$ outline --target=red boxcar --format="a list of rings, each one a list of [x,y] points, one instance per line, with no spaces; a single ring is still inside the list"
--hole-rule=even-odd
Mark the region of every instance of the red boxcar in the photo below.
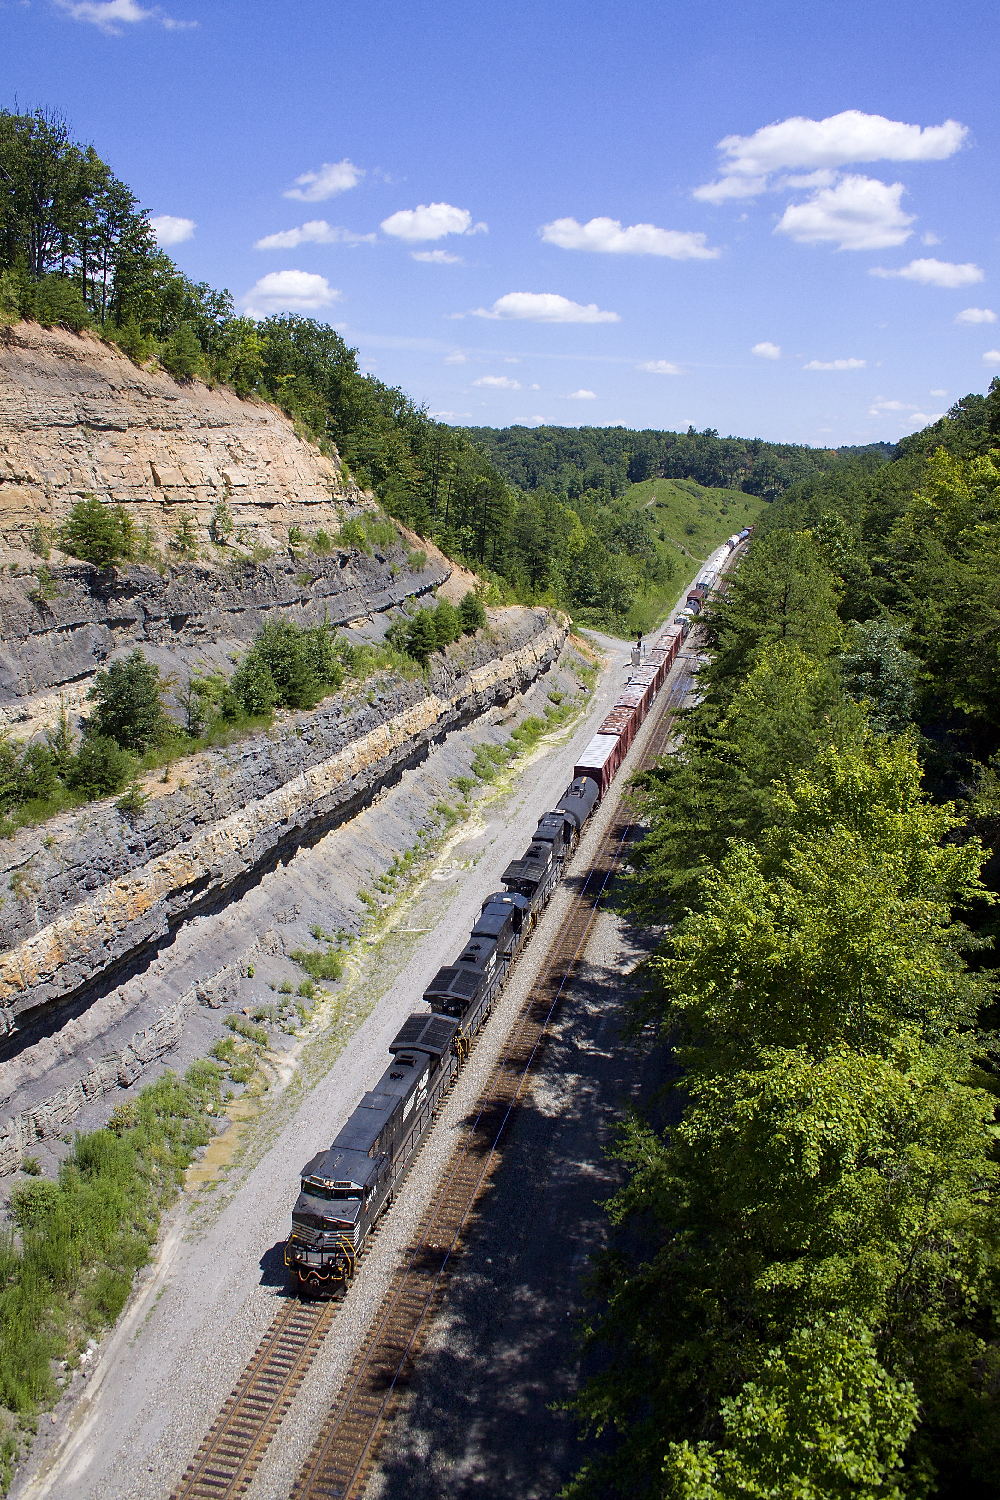
[[[617,704],[598,728],[598,735],[617,735],[622,742],[624,753],[632,745],[639,723],[635,706]]]
[[[622,761],[625,753],[619,737],[597,733],[583,752],[580,761],[574,766],[573,777],[588,776],[597,782],[602,797],[605,793]]]

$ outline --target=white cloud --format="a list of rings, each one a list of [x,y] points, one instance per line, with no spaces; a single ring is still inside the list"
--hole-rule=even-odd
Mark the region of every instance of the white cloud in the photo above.
[[[720,180],[700,186],[693,191],[693,195],[696,199],[716,204],[733,199],[744,199],[756,197],[768,188],[768,181],[765,176],[747,177],[732,175],[727,175]]]
[[[819,121],[797,116],[763,127],[750,136],[729,135],[718,143],[724,171],[747,177],[790,168],[838,167],[860,162],[944,160],[961,148],[969,129],[952,119],[939,126],[920,127],[849,109]]]
[[[518,391],[522,389],[521,384],[517,381],[504,376],[483,376],[473,382],[473,386],[512,391]]]
[[[461,351],[454,351],[445,358],[444,363],[450,365],[463,364],[467,362],[468,356]]]
[[[885,412],[891,411],[896,412],[911,411],[915,409],[909,404],[903,403],[897,400],[881,398],[877,398],[871,408],[869,414],[873,416],[877,416]]]
[[[304,243],[330,244],[341,243],[346,244],[375,243],[376,234],[357,234],[344,228],[331,226],[324,220],[307,221],[302,226],[266,236],[254,243],[254,249],[261,250],[292,249]]]
[[[243,300],[243,305],[249,316],[256,317],[282,311],[311,312],[330,305],[342,298],[342,292],[330,287],[326,278],[320,275],[299,270],[286,270],[267,274],[259,280]]]
[[[197,28],[197,21],[179,21],[162,14],[158,6],[145,10],[134,0],[55,0],[59,7],[74,19],[92,23],[107,35],[122,35],[122,25],[152,20],[169,30],[183,30]]]
[[[787,234],[800,243],[838,242],[839,250],[858,250],[882,248],[902,244],[912,232],[909,227],[915,216],[905,214],[900,205],[900,198],[905,189],[901,182],[890,185],[858,175],[846,175],[835,187],[818,189],[805,203],[789,205],[774,232]]]
[[[833,371],[847,371],[866,368],[866,361],[862,359],[850,358],[844,359],[842,358],[827,362],[813,360],[802,366],[806,370]]]
[[[591,400],[596,399],[596,392],[581,388],[569,395],[566,399],[577,400]]]
[[[162,215],[150,219],[149,223],[160,247],[172,246],[192,238],[196,227],[195,220],[169,215]]]
[[[932,246],[941,243],[941,238],[932,231],[925,231],[921,237],[921,243],[926,246]]]
[[[1000,350],[995,349],[984,352],[982,356],[984,363],[991,365],[1000,365]]]
[[[940,420],[944,413],[930,414],[926,414],[919,412],[914,412],[905,424],[908,427],[913,428],[930,425]]]
[[[338,163],[323,163],[318,172],[307,172],[295,179],[296,186],[286,191],[283,196],[301,201],[312,202],[323,201],[356,186],[364,175],[364,170],[355,166],[347,157]]]
[[[474,310],[473,315],[489,319],[522,320],[553,323],[591,323],[620,322],[619,314],[613,312],[600,310],[595,303],[584,305],[572,301],[559,294],[543,293],[511,292],[496,300],[490,310],[481,308]]]
[[[529,389],[536,391],[542,389],[538,383],[534,383],[529,386]]]
[[[762,358],[773,360],[778,360],[781,356],[781,347],[769,341],[762,341],[753,346],[751,353]]]
[[[706,246],[706,234],[662,229],[650,224],[639,224],[623,229],[621,222],[605,217],[596,217],[582,225],[572,218],[562,218],[544,226],[540,232],[544,241],[568,250],[580,250],[613,254],[654,255],[678,260],[718,258],[720,250]]]
[[[959,312],[956,316],[954,322],[962,324],[991,324],[996,322],[996,314],[992,310],[984,308],[970,307]]]
[[[983,281],[985,277],[983,270],[973,263],[958,264],[940,261],[933,258],[915,259],[899,269],[889,269],[878,267],[870,268],[870,274],[884,278],[901,278],[948,289],[953,289]]]
[[[942,397],[946,397],[948,393],[946,389],[933,389],[928,392],[933,396],[941,398]]]
[[[473,225],[470,211],[441,202],[396,212],[383,221],[381,227],[386,234],[410,243],[439,239],[449,234],[472,234],[488,231],[484,223]]]
[[[679,366],[666,360],[662,360],[648,361],[635,366],[637,370],[649,373],[669,375],[679,375],[683,372]]]
[[[463,263],[463,257],[447,252],[441,249],[411,252],[411,258],[419,262],[437,264],[454,264]]]
[[[468,412],[461,413],[450,411],[438,411],[436,412],[430,412],[429,416],[433,419],[441,420],[450,419],[456,420],[467,419],[471,420],[472,414]]]

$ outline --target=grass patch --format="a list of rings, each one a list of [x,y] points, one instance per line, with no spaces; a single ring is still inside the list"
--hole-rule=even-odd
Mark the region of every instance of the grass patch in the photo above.
[[[305,970],[313,980],[331,982],[340,979],[343,973],[343,961],[339,954],[331,951],[298,949],[290,954],[291,959]]]
[[[56,1392],[49,1362],[63,1358],[75,1359],[92,1336],[118,1319],[137,1270],[146,1263],[156,1239],[161,1211],[172,1200],[194,1153],[212,1134],[210,1118],[221,1101],[221,1074],[213,1062],[195,1062],[182,1079],[169,1073],[114,1111],[106,1129],[76,1135],[72,1152],[61,1165],[57,1181],[41,1178],[15,1185],[11,1195],[11,1210],[17,1232],[0,1238],[0,1404],[26,1417],[52,1401]]]

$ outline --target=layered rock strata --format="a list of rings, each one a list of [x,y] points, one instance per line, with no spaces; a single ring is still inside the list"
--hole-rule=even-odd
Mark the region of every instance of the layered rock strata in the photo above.
[[[297,435],[293,423],[274,407],[192,381],[180,385],[165,373],[141,369],[93,335],[44,330],[34,323],[21,323],[0,344],[0,537],[8,548],[29,547],[37,527],[56,529],[83,494],[124,505],[138,528],[148,527],[161,543],[176,528],[182,511],[190,517],[199,543],[207,544],[215,509],[224,501],[233,519],[233,536],[250,546],[287,547],[290,528],[337,530],[345,504],[369,503],[343,471],[336,455],[327,456]]]
[[[223,751],[209,752],[184,765],[181,784],[154,797],[137,817],[125,814],[110,800],[52,820],[42,828],[22,831],[0,854],[0,889],[8,888],[0,915],[0,1029],[7,1033],[48,1005],[82,995],[192,914],[225,901],[230,893],[304,840],[316,837],[363,806],[381,788],[424,757],[430,743],[523,690],[558,657],[567,629],[540,610],[505,610],[492,629],[436,658],[430,680],[394,679],[338,695],[314,713],[297,715],[279,728]]]
[[[0,721],[14,723],[43,715],[46,704],[28,700],[47,695],[49,710],[57,710],[60,691],[82,699],[90,676],[117,650],[138,647],[167,672],[200,664],[228,667],[227,653],[250,642],[266,619],[281,618],[304,626],[324,620],[340,626],[389,609],[444,583],[451,569],[440,553],[432,553],[415,572],[405,542],[367,554],[355,548],[297,559],[288,554],[258,563],[243,561],[224,569],[193,564],[161,574],[152,567],[132,565],[101,570],[87,563],[52,565],[44,596],[34,575],[0,575]]]

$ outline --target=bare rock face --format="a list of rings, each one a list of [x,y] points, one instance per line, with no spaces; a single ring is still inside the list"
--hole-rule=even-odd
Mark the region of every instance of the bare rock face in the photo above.
[[[175,529],[182,511],[192,518],[198,543],[206,544],[215,507],[224,501],[232,513],[235,536],[250,546],[287,547],[290,527],[337,532],[344,504],[366,503],[356,485],[344,477],[338,460],[297,437],[292,423],[274,407],[196,382],[179,384],[166,374],[142,370],[89,333],[77,335],[22,322],[0,346],[0,535],[7,548],[29,547],[37,525],[57,529],[75,503],[86,494],[126,506],[139,531],[147,525],[160,546]]]

